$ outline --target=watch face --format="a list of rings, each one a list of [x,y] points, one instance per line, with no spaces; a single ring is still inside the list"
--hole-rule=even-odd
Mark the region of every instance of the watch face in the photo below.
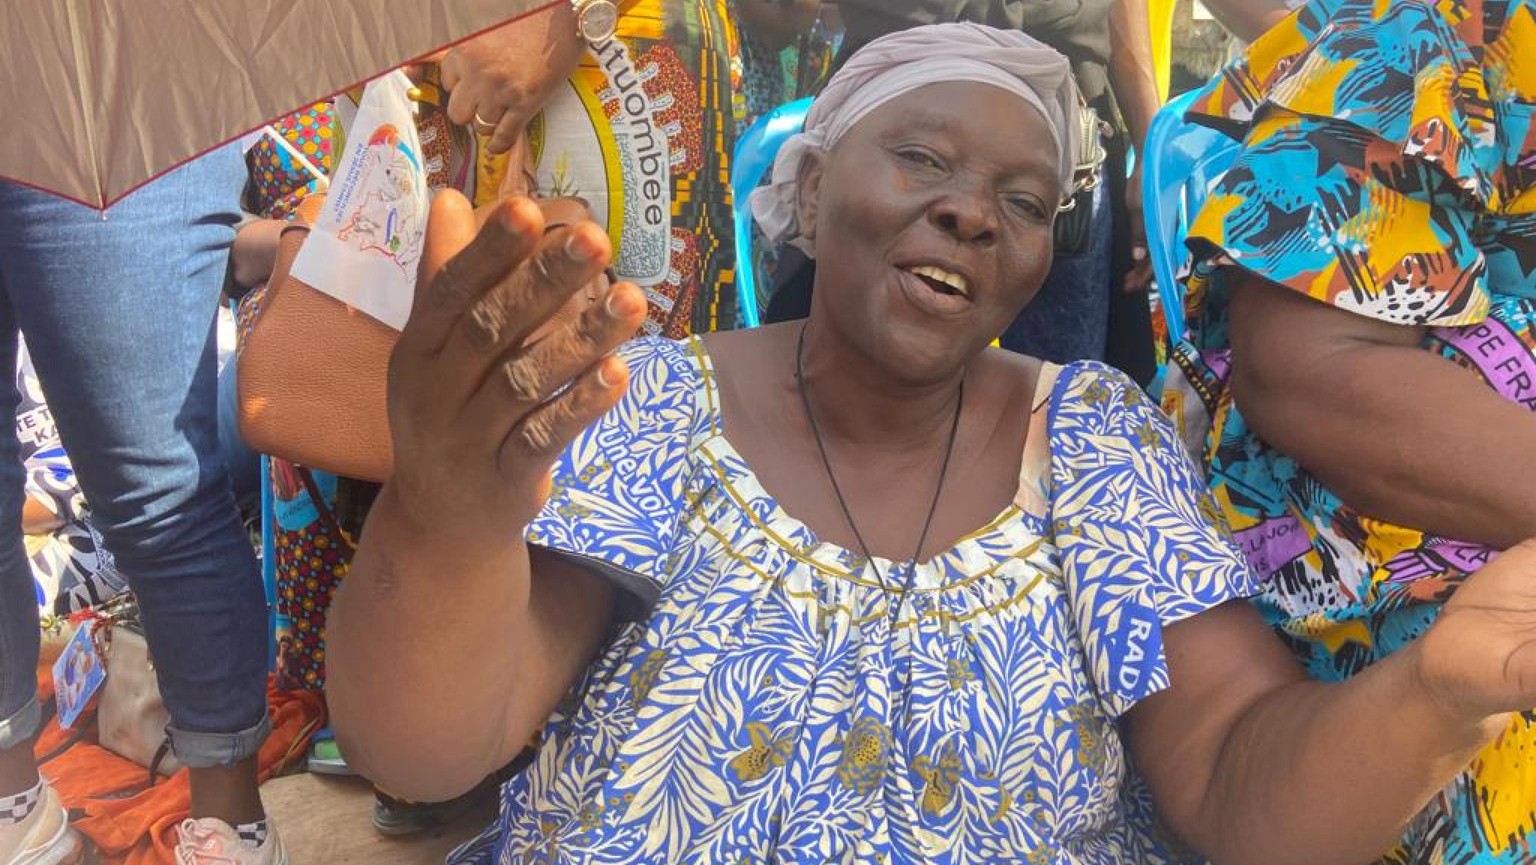
[[[582,37],[589,42],[602,42],[611,38],[617,29],[619,15],[617,5],[611,0],[590,0],[580,7],[578,23]]]

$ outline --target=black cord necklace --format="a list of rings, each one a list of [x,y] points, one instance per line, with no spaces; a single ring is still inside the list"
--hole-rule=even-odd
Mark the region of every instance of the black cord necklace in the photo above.
[[[803,368],[803,358],[807,325],[803,325],[798,338],[795,371],[796,386],[824,468],[844,517],[864,556],[874,571],[882,589],[889,595],[893,590],[874,558],[857,525],[838,482],[823,441],[808,394]],[[903,587],[891,614],[892,622],[898,617],[906,597],[910,593],[918,559],[921,554],[942,494],[960,423],[964,397],[964,378],[958,388],[956,406],[937,485],[914,552],[908,563],[908,569]]]

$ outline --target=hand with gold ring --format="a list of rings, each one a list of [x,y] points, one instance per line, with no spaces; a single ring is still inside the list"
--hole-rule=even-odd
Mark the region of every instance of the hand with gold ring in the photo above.
[[[499,154],[508,151],[527,124],[575,70],[585,50],[570,4],[557,3],[545,10],[529,15],[452,48],[441,61],[442,83],[450,92],[447,108],[448,117],[459,125],[472,125],[475,132],[489,137],[488,151]]]
[[[477,111],[472,118],[474,131],[478,134],[489,136],[493,136],[497,128],[497,122],[487,121]]]

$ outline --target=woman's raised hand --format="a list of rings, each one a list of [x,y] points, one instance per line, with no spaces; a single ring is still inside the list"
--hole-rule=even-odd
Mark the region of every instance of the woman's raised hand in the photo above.
[[[1415,648],[1419,681],[1442,708],[1462,717],[1473,719],[1536,708],[1536,541],[1528,541],[1510,549],[1469,577],[1443,607],[1438,619]]]
[[[458,535],[486,530],[503,539],[534,517],[549,492],[549,469],[564,447],[619,400],[627,384],[627,367],[609,354],[636,331],[645,316],[646,300],[633,284],[617,283],[581,313],[534,334],[569,303],[585,301],[583,293],[608,264],[612,247],[603,231],[586,221],[544,232],[544,217],[536,203],[519,197],[502,201],[477,231],[475,215],[464,196],[446,191],[433,201],[414,306],[390,362],[389,413],[395,456],[392,498],[419,526]]]

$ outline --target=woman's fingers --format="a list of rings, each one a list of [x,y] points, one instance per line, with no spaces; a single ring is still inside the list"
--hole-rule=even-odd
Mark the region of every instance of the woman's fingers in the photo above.
[[[628,368],[621,359],[607,355],[591,366],[576,379],[567,390],[524,417],[514,426],[502,446],[500,464],[513,478],[514,483],[537,483],[541,498],[547,494],[547,475],[549,468],[569,442],[619,402],[628,384]]]
[[[500,201],[486,217],[478,217],[464,196],[454,191],[443,191],[434,197],[422,251],[410,317],[401,336],[401,349],[409,353],[438,353],[458,322],[488,290],[492,289],[532,251],[544,226],[544,217],[536,206],[523,200]]]
[[[489,110],[489,106],[481,106],[475,82],[465,83],[463,66],[465,62],[462,54],[450,55],[449,59],[459,61],[452,64],[453,83],[448,85],[450,66],[444,63],[444,84],[449,90],[449,97],[445,109],[450,120],[460,126],[472,127],[476,133],[482,130],[473,127],[476,112],[482,110]],[[487,122],[496,118],[483,117]]]
[[[442,349],[461,320],[485,294],[501,284],[534,249],[542,232],[543,218],[539,208],[526,200],[517,199],[500,202],[477,229],[477,218],[468,201],[458,192],[444,191],[433,199],[411,316],[401,338],[402,351],[433,355]]]
[[[508,430],[634,335],[645,317],[644,295],[633,284],[621,283],[611,287],[606,296],[566,323],[535,341],[508,352],[501,358],[492,374],[487,376],[465,413],[466,423]]]
[[[486,146],[489,153],[498,154],[508,152],[525,130],[525,120],[519,112],[508,109],[495,122],[495,130],[490,136]]]
[[[438,62],[441,83],[446,90],[451,91],[455,89],[462,77],[460,69],[462,60],[460,54],[451,49],[447,49],[423,59],[423,62]]]
[[[577,291],[582,289],[605,268],[611,251],[607,238],[597,227],[586,222],[548,233],[530,258],[490,290],[483,293],[459,322],[444,352],[482,358],[487,364],[509,349],[518,346]]]

